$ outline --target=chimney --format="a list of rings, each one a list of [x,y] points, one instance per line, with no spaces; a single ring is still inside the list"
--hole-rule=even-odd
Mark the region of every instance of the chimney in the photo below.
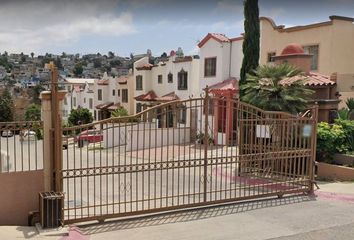
[[[304,50],[301,45],[295,44],[288,44],[283,50],[281,54],[282,55],[274,56],[273,59],[276,65],[277,64],[287,63],[296,67],[300,69],[307,75],[308,75],[311,69],[312,57],[314,56],[310,54],[306,54]]]

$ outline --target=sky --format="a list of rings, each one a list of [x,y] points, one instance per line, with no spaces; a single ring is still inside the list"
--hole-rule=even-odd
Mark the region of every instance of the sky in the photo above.
[[[99,52],[106,55],[109,50],[120,56],[128,56],[132,53],[137,54],[146,52],[150,48],[154,56],[182,47],[185,54],[198,54],[197,44],[209,32],[223,33],[230,37],[238,37],[243,31],[243,0],[148,0],[29,0],[0,0],[0,52],[18,53],[23,52],[27,54],[34,51],[35,55],[48,53],[61,54],[61,52],[86,54]],[[350,17],[354,17],[354,0],[298,0],[294,1],[280,0],[259,0],[260,16],[265,16],[273,18],[277,25],[295,26],[327,21],[330,15],[338,15]]]

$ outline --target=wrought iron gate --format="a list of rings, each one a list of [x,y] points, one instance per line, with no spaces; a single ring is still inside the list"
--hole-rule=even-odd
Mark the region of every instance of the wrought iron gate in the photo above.
[[[313,188],[313,173],[315,146],[316,108],[310,117],[300,117],[278,112],[267,112],[234,99],[213,97],[208,94],[200,98],[165,103],[157,105],[133,116],[108,119],[90,124],[62,129],[66,148],[62,153],[63,160],[61,173],[62,189],[65,194],[64,213],[64,222],[68,223],[134,215],[201,206],[239,200],[252,199],[294,193],[311,192]]]

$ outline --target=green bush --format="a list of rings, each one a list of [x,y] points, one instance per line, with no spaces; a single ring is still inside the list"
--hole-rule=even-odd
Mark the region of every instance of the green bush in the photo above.
[[[333,161],[333,157],[335,153],[350,153],[354,151],[354,121],[345,120],[337,119],[335,123],[331,125],[325,122],[319,123],[317,129],[317,150],[316,157],[317,161],[327,162],[331,163]]]
[[[316,160],[319,161],[328,162],[332,162],[333,158],[333,156],[336,152],[341,151],[341,143],[343,142],[344,136],[344,132],[341,126],[335,124],[333,125],[332,126],[325,122],[322,122],[318,124],[317,129],[317,143]]]

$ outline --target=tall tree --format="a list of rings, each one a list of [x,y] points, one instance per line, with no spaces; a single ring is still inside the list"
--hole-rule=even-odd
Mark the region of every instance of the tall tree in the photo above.
[[[8,89],[5,89],[5,90],[0,98],[0,122],[6,122],[13,121],[13,110],[14,106],[11,94]]]
[[[114,59],[115,55],[112,51],[109,51],[108,54],[108,58],[112,59],[113,57]]]
[[[90,123],[93,121],[93,117],[91,112],[87,109],[78,107],[80,108],[74,109],[72,109],[68,118],[68,123],[71,125],[77,125]]]
[[[30,104],[26,110],[25,115],[25,120],[28,121],[39,121],[41,118],[41,109],[40,105],[36,104]]]
[[[245,34],[244,32],[243,51],[243,59],[241,71],[240,76],[241,77],[240,82],[240,86],[246,83],[246,75],[256,69],[259,65],[260,37],[259,11],[258,4],[258,0],[244,0],[244,26]],[[240,93],[241,97],[244,93],[241,89]]]
[[[32,60],[34,57],[34,53],[32,51],[31,54],[30,53]]]

